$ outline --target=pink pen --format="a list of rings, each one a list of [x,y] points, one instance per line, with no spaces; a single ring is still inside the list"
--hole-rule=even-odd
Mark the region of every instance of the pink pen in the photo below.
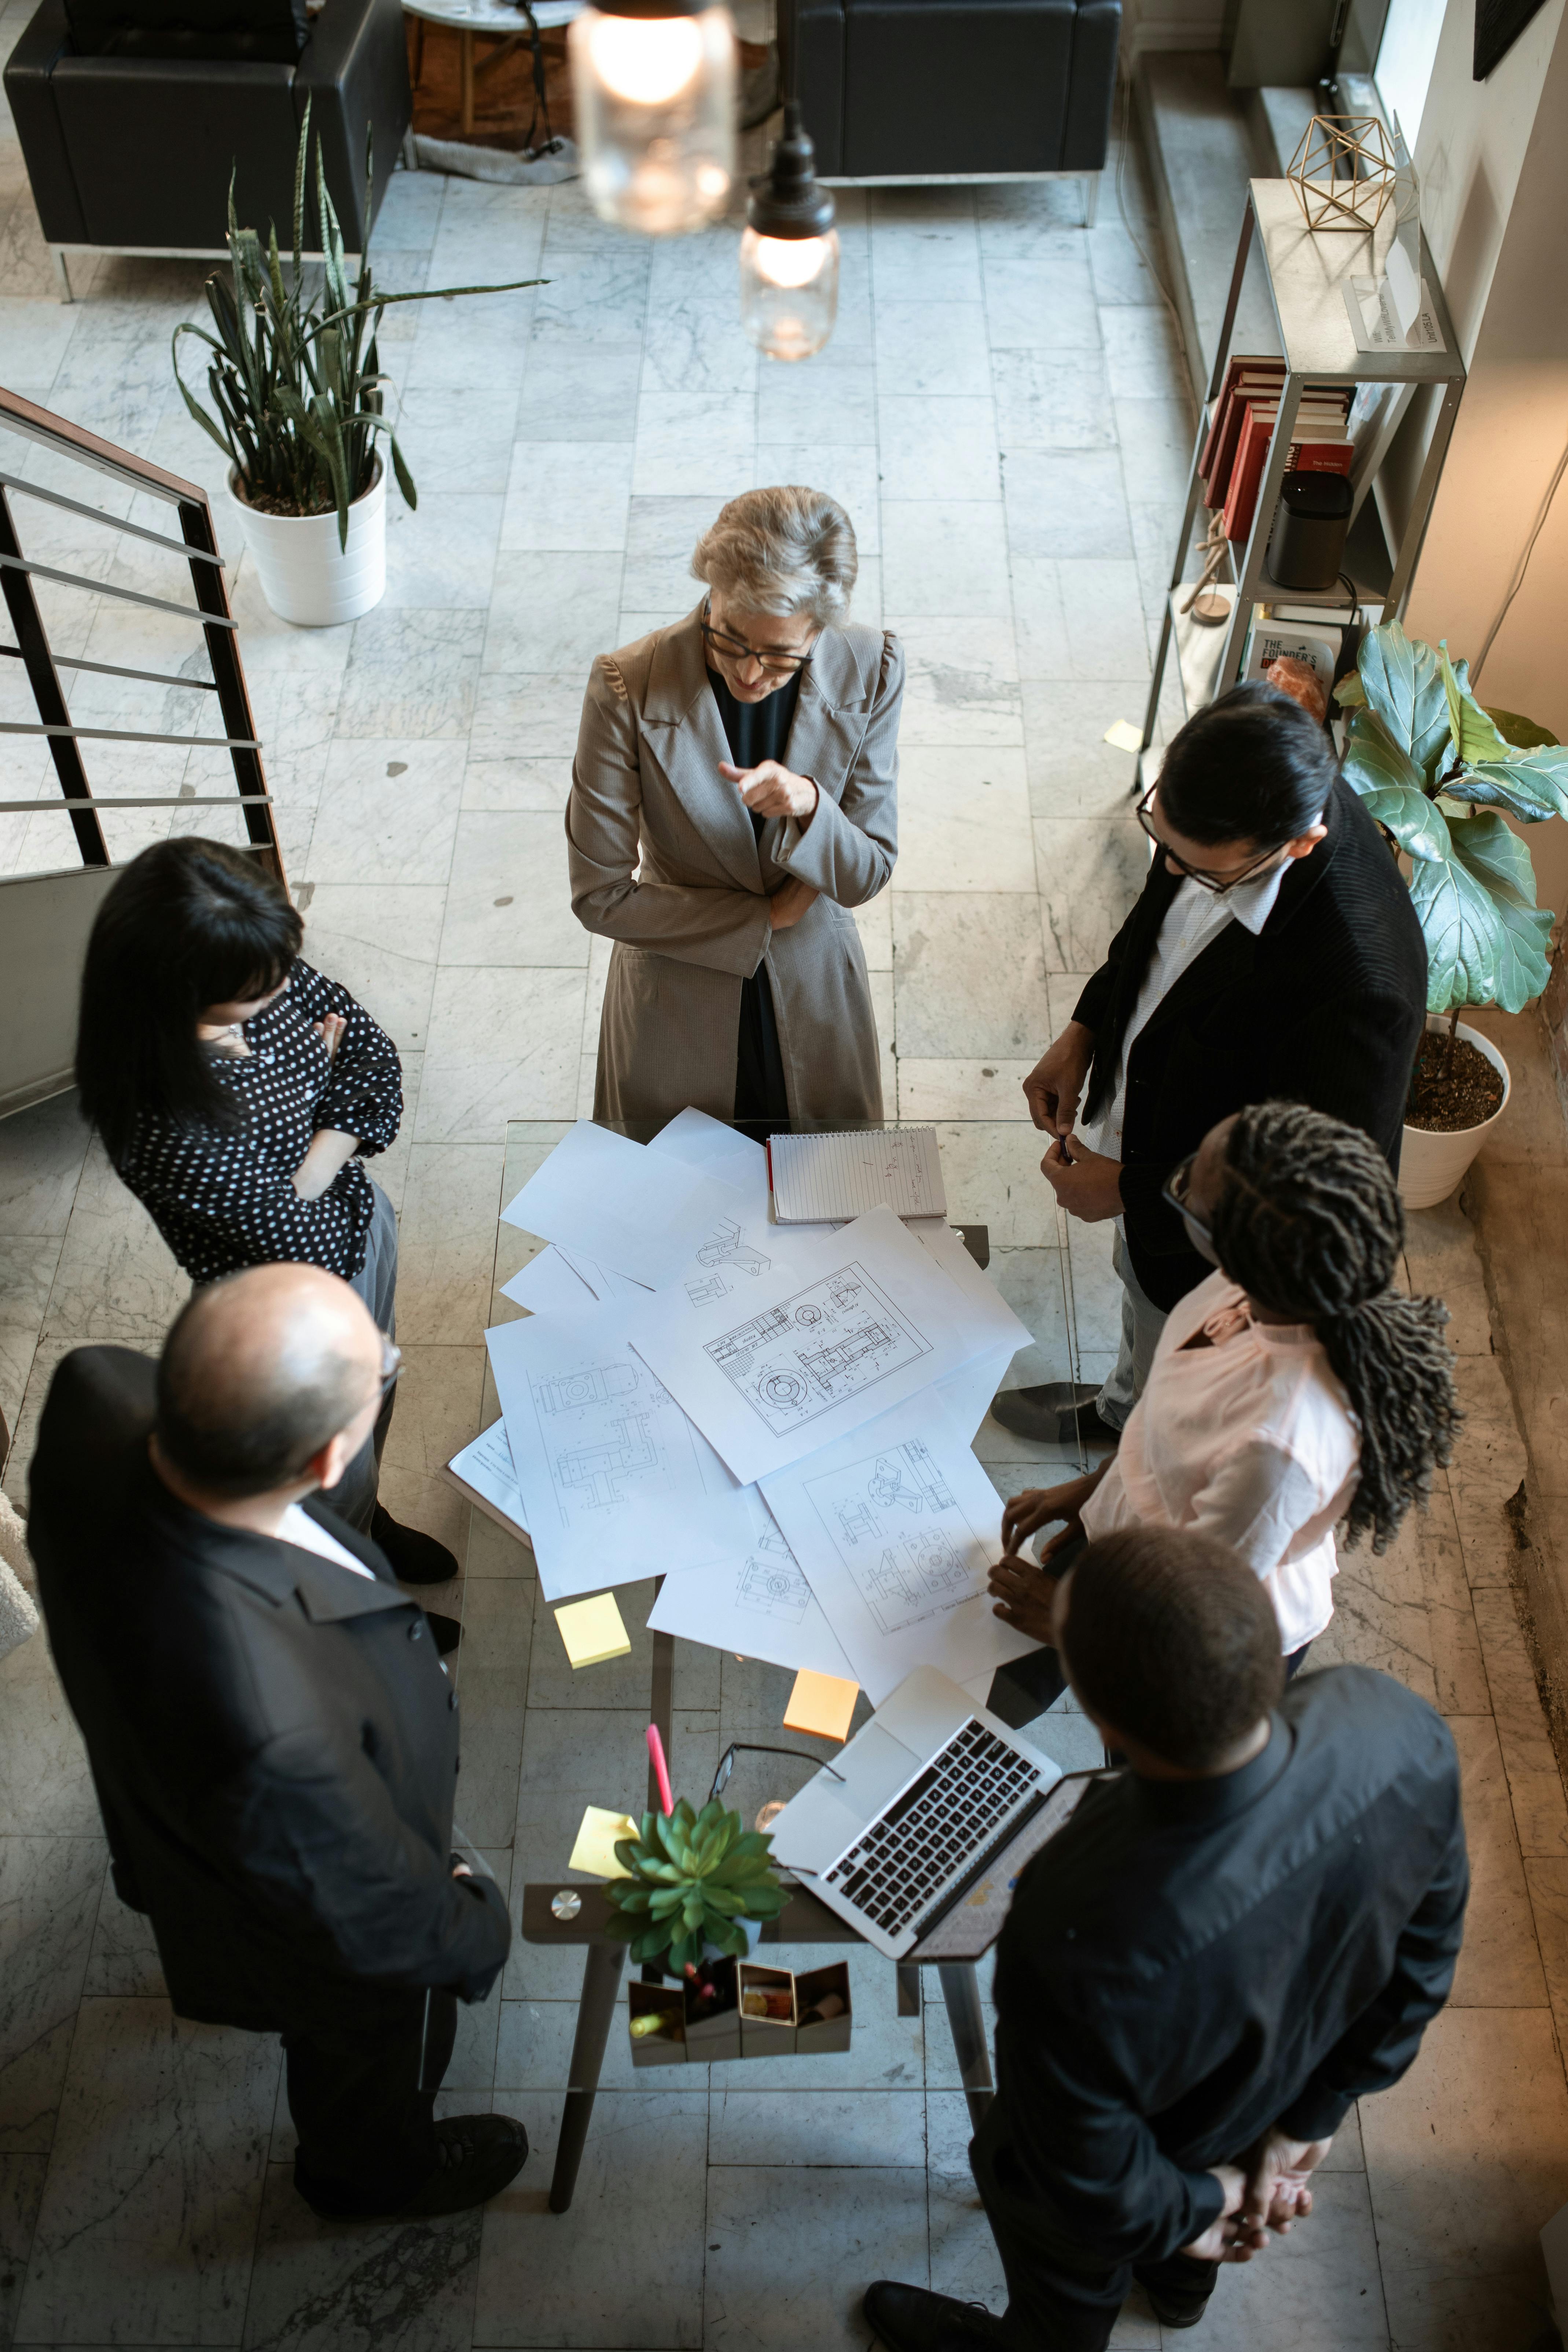
[[[649,1723],[647,1732],[647,1741],[659,1790],[662,1811],[667,1817],[673,1812],[673,1798],[662,1741],[657,1725]]]

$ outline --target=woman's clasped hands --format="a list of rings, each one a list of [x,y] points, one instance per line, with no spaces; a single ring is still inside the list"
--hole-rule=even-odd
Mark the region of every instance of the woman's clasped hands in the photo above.
[[[1005,1503],[1001,1527],[1005,1556],[990,1570],[989,1588],[995,1603],[994,1615],[1042,1643],[1053,1643],[1052,1615],[1058,1576],[1049,1564],[1064,1547],[1084,1535],[1080,1510],[1100,1482],[1099,1473],[1050,1488],[1025,1490]],[[1040,1551],[1038,1567],[1023,1556],[1020,1549],[1036,1532],[1056,1522],[1064,1523]]]

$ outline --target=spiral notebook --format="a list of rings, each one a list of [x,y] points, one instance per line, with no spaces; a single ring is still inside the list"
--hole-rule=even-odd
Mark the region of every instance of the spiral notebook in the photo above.
[[[769,1181],[776,1220],[782,1223],[849,1221],[882,1204],[900,1217],[946,1217],[947,1208],[935,1128],[773,1136],[768,1140]]]

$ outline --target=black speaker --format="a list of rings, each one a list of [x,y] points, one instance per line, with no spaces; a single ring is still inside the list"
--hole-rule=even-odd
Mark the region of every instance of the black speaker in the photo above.
[[[1289,471],[1284,475],[1279,508],[1268,548],[1268,564],[1270,579],[1279,586],[1299,590],[1325,590],[1333,586],[1342,570],[1352,507],[1352,488],[1347,477],[1327,472]]]

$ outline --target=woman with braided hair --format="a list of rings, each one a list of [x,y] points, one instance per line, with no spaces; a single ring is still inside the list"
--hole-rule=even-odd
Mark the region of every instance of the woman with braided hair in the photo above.
[[[1003,1515],[1007,1557],[992,1574],[998,1615],[1047,1641],[1051,1587],[1076,1539],[1141,1522],[1197,1530],[1229,1543],[1269,1588],[1290,1673],[1331,1617],[1336,1524],[1343,1517],[1349,1546],[1369,1534],[1375,1552],[1386,1548],[1412,1503],[1425,1501],[1434,1465],[1447,1462],[1458,1419],[1441,1301],[1406,1297],[1394,1287],[1405,1233],[1402,1208],[1386,1160],[1366,1134],[1295,1102],[1268,1102],[1221,1121],[1169,1179],[1164,1195],[1183,1218],[1191,1244],[1219,1269],[1176,1304],[1161,1336],[1147,1388],[1128,1420],[1121,1448],[1094,1475],[1013,1497]],[[1041,1570],[1012,1554],[1032,1533],[1058,1519],[1068,1524],[1044,1549]]]

